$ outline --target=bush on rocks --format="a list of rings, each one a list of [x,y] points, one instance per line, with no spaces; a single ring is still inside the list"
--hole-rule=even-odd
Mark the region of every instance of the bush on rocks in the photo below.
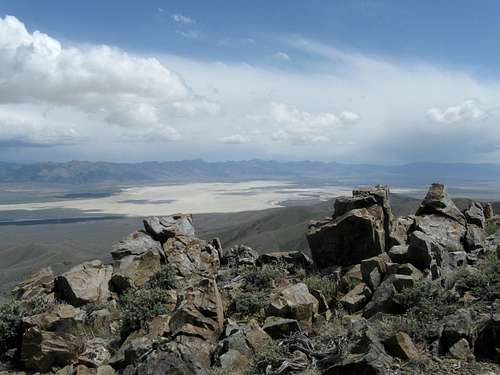
[[[176,288],[176,272],[174,267],[170,265],[163,265],[158,272],[154,274],[148,282],[147,285],[148,288],[158,288],[167,290]]]
[[[10,348],[18,335],[21,324],[22,318],[22,309],[20,304],[16,301],[10,301],[0,306],[0,352],[3,352]]]
[[[156,316],[166,314],[170,312],[169,304],[171,299],[166,290],[158,288],[143,288],[145,289],[129,290],[120,298],[120,306],[124,315],[122,325],[122,336],[127,337],[130,333],[143,327],[146,322]]]
[[[264,375],[268,374],[267,367],[270,366],[274,369],[278,368],[283,362],[287,357],[288,351],[286,347],[278,345],[276,342],[272,342],[257,352],[251,363],[247,367],[244,374],[247,375]]]

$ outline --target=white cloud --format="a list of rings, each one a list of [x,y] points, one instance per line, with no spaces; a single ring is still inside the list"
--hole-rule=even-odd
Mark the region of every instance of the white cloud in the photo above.
[[[447,124],[461,123],[468,121],[475,121],[485,119],[488,115],[486,111],[482,109],[477,101],[473,100],[468,100],[461,103],[461,104],[444,108],[435,107],[428,109],[427,113],[430,119],[435,122]]]
[[[278,60],[287,61],[289,61],[291,59],[289,55],[283,52],[277,52],[273,54],[272,57]]]
[[[107,46],[65,47],[57,40],[38,31],[29,33],[23,24],[15,17],[7,16],[0,20],[0,104],[24,103],[29,104],[44,104],[71,108],[75,114],[82,113],[101,116],[102,123],[125,128],[134,128],[138,134],[142,131],[146,134],[155,133],[161,135],[157,139],[171,140],[179,138],[171,134],[178,132],[168,123],[180,116],[192,116],[202,113],[212,114],[217,112],[219,105],[194,93],[181,77],[164,66],[155,58],[147,58],[134,56],[118,49]]]
[[[187,16],[180,14],[174,14],[171,16],[173,21],[175,22],[188,25],[189,24],[193,24],[197,22],[193,19]]]
[[[180,35],[185,38],[190,39],[199,39],[200,37],[200,32],[197,30],[190,30],[186,31],[180,30],[176,30],[176,33]]]
[[[219,143],[226,144],[242,144],[247,143],[249,142],[249,138],[243,135],[239,134],[234,134],[232,135],[224,136],[217,139],[218,144]]]
[[[360,115],[350,112],[343,112],[338,116],[332,113],[328,112],[313,114],[309,112],[303,111],[293,106],[287,105],[282,103],[272,102],[270,106],[270,115],[272,120],[282,126],[280,129],[272,134],[272,139],[276,141],[288,141],[294,144],[303,144],[323,142],[328,142],[332,137],[335,131],[358,121]]]

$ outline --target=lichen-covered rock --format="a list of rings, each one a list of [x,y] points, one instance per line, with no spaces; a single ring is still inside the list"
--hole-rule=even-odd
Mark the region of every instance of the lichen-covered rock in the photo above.
[[[465,217],[462,213],[456,206],[449,196],[445,187],[443,184],[433,183],[429,189],[425,197],[416,213],[416,217],[421,216],[434,215],[448,218],[460,224],[465,227],[466,223]]]
[[[85,312],[80,309],[68,304],[54,304],[45,312],[39,314],[26,317],[23,318],[23,328],[26,330],[32,327],[36,327],[41,330],[59,332],[70,332],[78,328],[83,326],[85,318]]]
[[[13,296],[17,299],[24,300],[30,299],[36,297],[45,297],[49,295],[53,292],[54,284],[54,274],[51,267],[46,267],[41,269],[33,274],[28,278],[19,284],[14,288],[12,292]]]
[[[419,353],[413,342],[410,337],[406,333],[402,332],[398,332],[384,341],[384,345],[387,353],[394,357],[397,357],[404,360],[417,360],[419,357]]]
[[[222,256],[221,263],[222,265],[234,267],[249,265],[255,265],[259,255],[256,251],[249,247],[244,245],[239,245],[228,249],[224,251]]]
[[[112,249],[111,254],[114,260],[118,260],[125,257],[134,256],[139,256],[149,251],[156,253],[162,254],[163,252],[160,242],[155,240],[148,234],[140,231],[138,231],[131,234],[124,239],[113,245]]]
[[[270,316],[266,318],[262,329],[274,339],[278,339],[283,337],[288,336],[293,333],[301,331],[298,320],[285,318],[280,317]]]
[[[94,260],[77,265],[65,273],[55,279],[55,286],[56,294],[62,299],[77,307],[90,303],[102,303],[108,300],[110,296],[109,284],[112,274],[112,265],[104,265],[100,260]]]
[[[290,252],[276,252],[266,253],[259,256],[256,263],[258,267],[268,264],[282,265],[286,267],[308,270],[312,267],[313,263],[307,255],[300,251],[294,251]]]
[[[27,369],[44,372],[47,372],[53,365],[64,366],[73,362],[77,357],[79,349],[78,341],[77,337],[69,334],[57,332],[49,332],[41,330],[35,327],[31,327],[23,335],[22,342],[21,359]]]
[[[383,253],[378,256],[362,260],[360,265],[363,281],[372,289],[370,290],[375,290],[382,280],[387,272],[387,264],[391,262],[391,258],[385,253]]]
[[[153,237],[157,241],[164,243],[169,239],[178,236],[195,237],[195,232],[191,215],[178,214],[174,215],[157,217],[149,217],[143,220],[144,227],[147,233]]]
[[[340,304],[344,307],[345,310],[351,313],[358,311],[364,307],[367,303],[372,294],[372,292],[368,286],[364,283],[359,283],[350,291],[339,300]]]
[[[119,292],[122,292],[130,288],[141,288],[148,282],[153,275],[159,271],[161,267],[162,255],[157,249],[153,250],[149,250],[139,255],[131,255],[115,260],[113,267],[113,274],[110,281],[113,289]]]
[[[318,313],[318,300],[310,293],[305,283],[299,283],[290,286],[271,296],[270,304],[266,308],[266,314],[269,316],[277,316],[294,319],[301,321],[310,321],[314,314]]]

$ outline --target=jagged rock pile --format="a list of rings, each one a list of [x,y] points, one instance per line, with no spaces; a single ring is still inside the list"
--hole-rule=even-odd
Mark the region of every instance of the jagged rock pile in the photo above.
[[[442,185],[433,184],[415,215],[393,219],[387,187],[355,190],[352,197],[341,197],[336,200],[333,217],[311,223],[307,236],[313,260],[302,252],[281,252],[260,255],[246,245],[224,250],[218,240],[206,241],[196,237],[191,215],[145,218],[143,230],[133,233],[112,248],[113,264],[92,261],[83,263],[58,276],[49,269],[42,270],[15,288],[13,308],[0,310],[0,358],[6,373],[97,374],[103,375],[188,374],[411,374],[407,364],[415,363],[427,366],[424,372],[445,373],[460,362],[462,373],[499,370],[498,366],[477,361],[500,362],[500,295],[494,290],[482,297],[459,272],[476,272],[495,251],[493,237],[488,235],[495,221],[491,207],[473,203],[464,213],[457,209]],[[394,328],[394,318],[411,321],[413,310],[404,302],[412,299],[423,283],[437,289],[437,294],[453,298],[455,308],[433,324],[432,334],[417,342],[418,329]],[[439,363],[424,360],[440,357]]]

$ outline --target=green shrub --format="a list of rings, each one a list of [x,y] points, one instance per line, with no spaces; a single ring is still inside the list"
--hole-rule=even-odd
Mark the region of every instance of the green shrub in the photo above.
[[[147,321],[151,320],[155,316],[166,314],[170,312],[171,297],[168,294],[166,290],[158,288],[142,288],[144,289],[131,290],[127,291],[120,299],[120,306],[124,314],[122,325],[122,336],[126,338],[130,333],[143,327]]]
[[[250,287],[259,290],[263,290],[272,288],[274,286],[274,282],[285,277],[285,271],[283,268],[272,265],[265,265],[262,267],[249,267],[244,270],[244,276],[247,283]]]
[[[176,271],[174,267],[170,265],[163,265],[159,271],[152,276],[147,285],[148,288],[173,289],[177,288],[176,287]]]
[[[286,347],[278,345],[276,342],[272,342],[257,352],[251,362],[248,366],[245,371],[245,375],[263,375],[267,374],[266,369],[270,364],[274,370],[279,367],[287,357],[288,351]]]
[[[500,261],[494,257],[490,257],[485,259],[484,263],[480,266],[478,270],[468,269],[464,269],[458,272],[456,276],[456,282],[457,290],[462,292],[469,291],[475,296],[486,302],[492,302],[495,300],[500,298]]]
[[[233,300],[233,306],[234,312],[246,316],[248,316],[256,314],[262,309],[265,303],[265,294],[253,291],[251,292],[241,292],[236,295]]]
[[[326,299],[329,302],[335,299],[337,291],[336,283],[330,276],[324,275],[326,276],[318,275],[312,275],[305,278],[304,282],[310,290],[313,289],[320,291]]]
[[[20,329],[21,325],[23,312],[20,303],[16,301],[9,301],[0,306],[0,353],[5,351],[14,345]]]
[[[407,333],[418,341],[422,341],[435,335],[442,319],[446,316],[452,314],[457,308],[457,298],[447,290],[440,287],[439,285],[429,281],[421,281],[412,288],[408,288],[395,295],[394,300],[407,309],[407,314],[400,319],[393,320],[399,325],[399,329]]]

